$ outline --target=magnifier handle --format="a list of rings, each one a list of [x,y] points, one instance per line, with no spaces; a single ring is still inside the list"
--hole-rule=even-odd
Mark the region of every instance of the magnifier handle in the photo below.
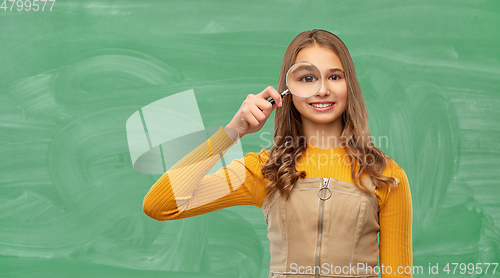
[[[287,89],[281,93],[280,94],[281,97],[283,97],[290,92],[289,89]],[[274,99],[271,98],[267,101],[270,102],[272,104],[276,103],[275,102]]]

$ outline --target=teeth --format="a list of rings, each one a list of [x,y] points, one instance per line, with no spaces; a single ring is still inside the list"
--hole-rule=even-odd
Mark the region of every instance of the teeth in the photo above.
[[[310,104],[315,107],[320,108],[328,107],[333,105],[333,103],[330,103],[326,104]]]

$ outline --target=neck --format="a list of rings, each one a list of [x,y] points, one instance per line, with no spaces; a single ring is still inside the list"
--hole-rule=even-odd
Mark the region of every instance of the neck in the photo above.
[[[304,136],[305,136],[308,143],[319,148],[324,149],[329,149],[334,148],[341,147],[342,143],[341,138],[341,134],[343,129],[343,125],[340,118],[332,122],[328,123],[318,123],[307,120],[309,119],[302,118]]]

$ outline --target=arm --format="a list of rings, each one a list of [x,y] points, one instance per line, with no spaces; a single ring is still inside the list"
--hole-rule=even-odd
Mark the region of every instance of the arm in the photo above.
[[[240,205],[255,205],[261,193],[260,187],[254,186],[254,182],[262,182],[260,171],[260,165],[256,159],[259,154],[249,153],[244,158],[233,160],[228,166],[218,169],[215,174],[206,175],[210,170],[239,138],[237,133],[233,128],[221,128],[206,141],[188,154],[161,176],[150,189],[143,201],[143,211],[152,218],[158,220],[171,220],[184,218],[202,214],[226,207]]]
[[[411,194],[408,180],[404,170],[391,159],[388,172],[383,174],[397,178],[399,181],[397,188],[391,190],[390,194],[385,194],[385,197],[381,204],[379,212],[380,228],[379,242],[380,248],[380,266],[387,270],[387,266],[391,266],[393,274],[389,274],[385,271],[381,278],[398,277],[412,277],[412,274],[405,274],[405,266],[410,266],[413,272],[412,226],[412,205]],[[410,268],[406,268],[408,273]],[[398,275],[398,266],[400,274]]]

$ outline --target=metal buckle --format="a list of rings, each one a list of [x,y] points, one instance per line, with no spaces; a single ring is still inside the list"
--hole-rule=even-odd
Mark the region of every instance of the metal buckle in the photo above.
[[[321,187],[318,192],[318,196],[321,200],[325,200],[324,201],[329,199],[332,195],[331,189],[328,187]],[[323,189],[327,189],[329,193],[328,197],[322,197],[320,194]]]

